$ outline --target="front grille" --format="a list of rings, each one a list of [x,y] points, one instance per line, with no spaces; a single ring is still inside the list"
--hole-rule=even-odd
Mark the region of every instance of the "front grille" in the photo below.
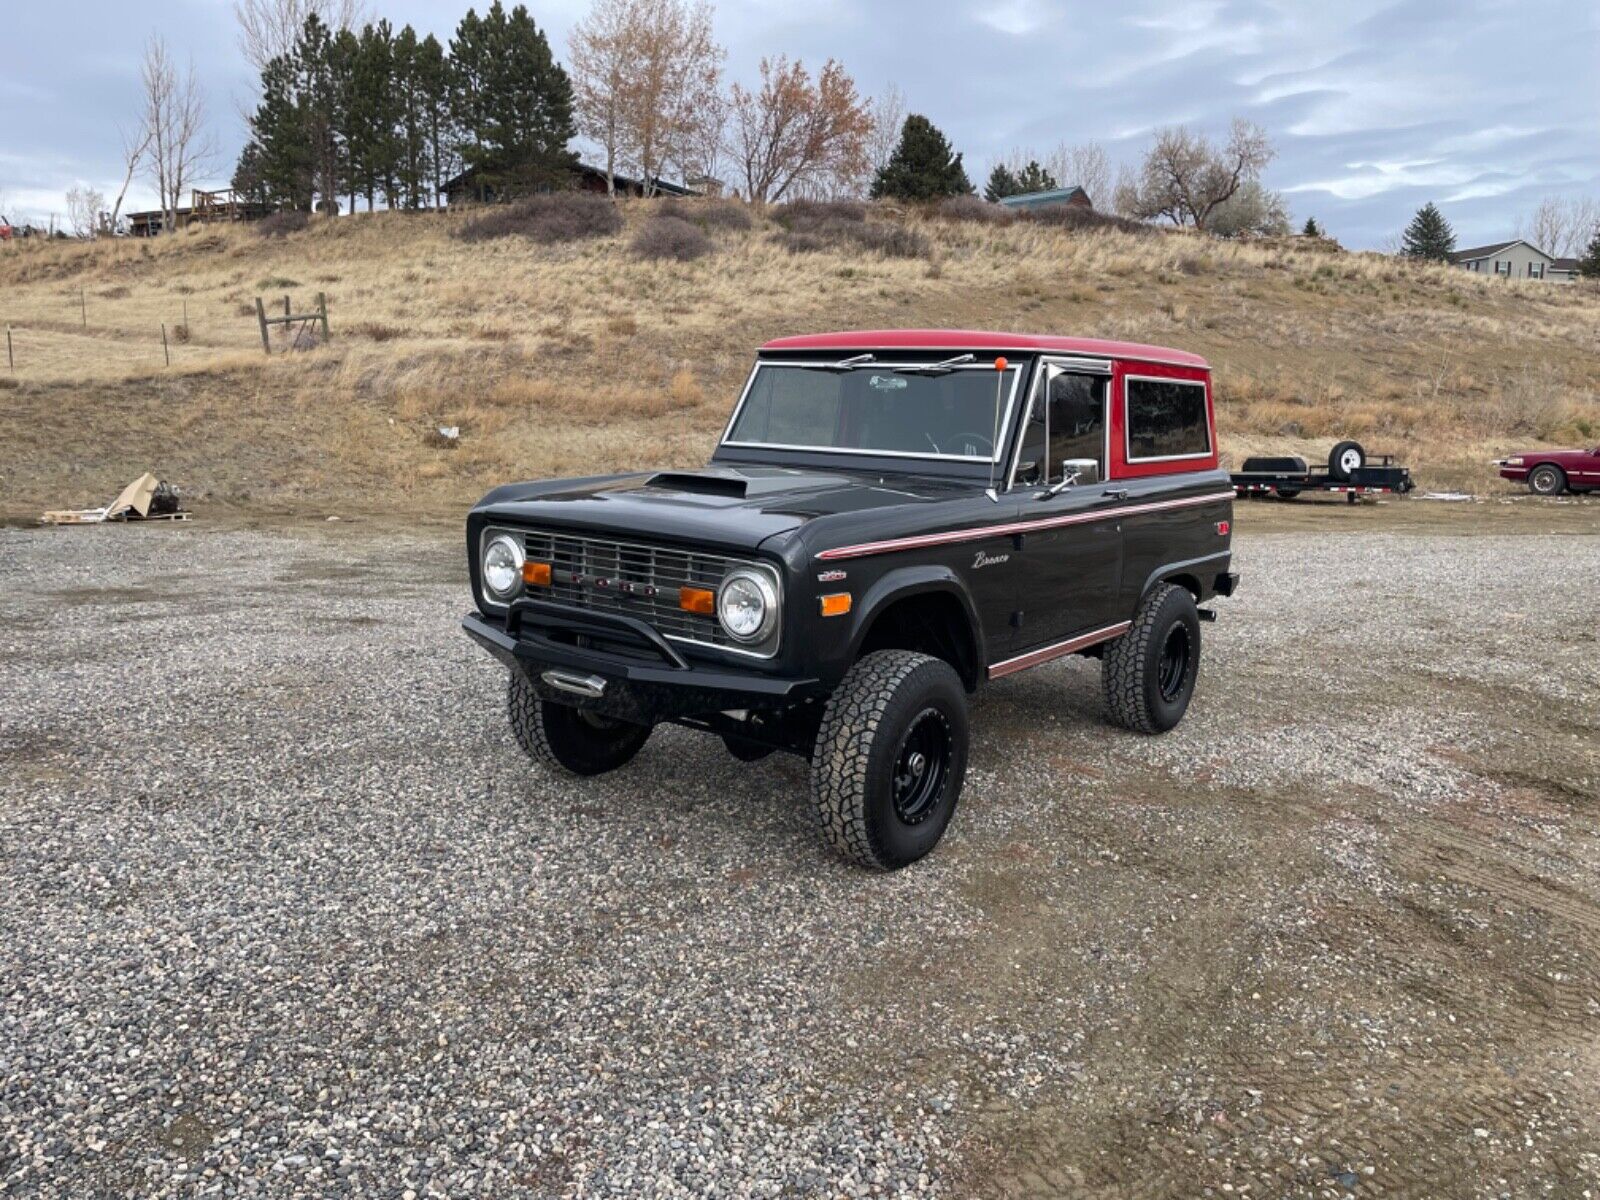
[[[727,634],[716,617],[693,614],[680,608],[680,588],[691,586],[716,590],[729,570],[747,563],[722,555],[548,531],[525,531],[524,543],[527,560],[552,564],[552,585],[547,588],[530,588],[528,595],[589,610],[616,613],[645,621],[665,636],[729,649],[750,650]]]

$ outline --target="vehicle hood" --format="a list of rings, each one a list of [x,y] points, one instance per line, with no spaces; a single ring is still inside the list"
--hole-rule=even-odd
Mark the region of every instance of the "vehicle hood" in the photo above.
[[[956,498],[973,492],[971,483],[912,475],[765,466],[722,467],[507,485],[487,495],[474,511],[489,519],[521,524],[591,529],[612,536],[714,545],[730,549],[752,550],[773,537],[793,533],[815,518]]]

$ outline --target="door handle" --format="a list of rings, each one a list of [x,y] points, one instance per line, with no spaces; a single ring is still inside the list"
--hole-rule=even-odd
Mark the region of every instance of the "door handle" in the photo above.
[[[1129,492],[1127,489],[1107,489],[1101,494],[1105,498],[1119,500],[1124,500],[1128,498]]]

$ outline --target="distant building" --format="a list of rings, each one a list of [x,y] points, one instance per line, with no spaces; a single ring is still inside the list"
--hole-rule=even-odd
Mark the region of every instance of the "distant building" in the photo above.
[[[190,205],[177,207],[175,211],[175,228],[180,229],[194,223],[245,221],[259,220],[277,211],[276,206],[240,199],[232,188],[215,191],[193,190]],[[161,209],[127,213],[128,234],[135,237],[150,237],[166,232],[166,213]]]
[[[1551,282],[1571,283],[1578,278],[1578,260],[1574,258],[1558,258],[1548,254],[1525,240],[1516,239],[1461,251],[1451,256],[1451,264],[1475,273],[1490,274],[1504,278],[1545,280]]]
[[[491,202],[497,199],[496,189],[492,185],[480,183],[477,169],[470,167],[445,183],[445,194],[450,205],[473,202]],[[573,172],[575,184],[579,190],[602,194],[607,192],[606,174],[603,168],[580,162]],[[656,195],[675,197],[697,196],[703,193],[692,187],[657,178],[654,183]],[[615,173],[614,178],[617,194],[640,197],[645,193],[642,180]]]
[[[1093,209],[1091,198],[1081,186],[1070,186],[1003,197],[997,202],[1002,206],[1017,211],[1030,211],[1066,207]]]

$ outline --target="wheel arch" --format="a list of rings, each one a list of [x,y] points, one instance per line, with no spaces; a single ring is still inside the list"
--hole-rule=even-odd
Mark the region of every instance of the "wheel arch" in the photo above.
[[[945,567],[913,567],[890,572],[872,584],[859,607],[849,642],[849,658],[852,663],[868,652],[887,649],[917,650],[945,660],[956,670],[968,692],[975,691],[986,666],[977,611],[964,584],[954,572]]]
[[[1183,587],[1192,594],[1197,603],[1206,599],[1209,589],[1204,581],[1209,578],[1214,579],[1218,572],[1227,569],[1227,563],[1231,556],[1231,549],[1196,558],[1165,564],[1153,570],[1144,582],[1139,594],[1139,602],[1159,583],[1168,583]]]

